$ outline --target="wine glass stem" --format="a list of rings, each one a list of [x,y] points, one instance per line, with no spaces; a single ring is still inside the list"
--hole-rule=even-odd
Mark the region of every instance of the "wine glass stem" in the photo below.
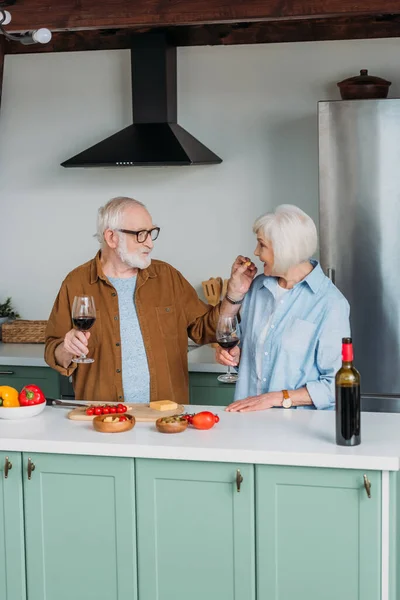
[[[231,373],[231,366],[229,365],[228,367],[227,374],[230,375]]]

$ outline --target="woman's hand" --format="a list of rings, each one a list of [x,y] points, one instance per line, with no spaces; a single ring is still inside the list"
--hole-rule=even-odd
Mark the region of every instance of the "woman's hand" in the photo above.
[[[282,392],[268,392],[270,393],[263,394],[256,396],[249,397],[243,400],[237,401],[228,406],[225,410],[229,412],[249,412],[254,411],[265,410],[273,407],[277,407],[282,405]]]
[[[227,288],[227,295],[234,300],[241,300],[248,291],[253,280],[257,273],[257,269],[252,261],[249,258],[239,255],[232,266],[231,275]]]
[[[239,347],[237,346],[228,351],[218,346],[216,350],[215,358],[218,363],[225,366],[235,367],[239,364],[240,356],[241,352]]]

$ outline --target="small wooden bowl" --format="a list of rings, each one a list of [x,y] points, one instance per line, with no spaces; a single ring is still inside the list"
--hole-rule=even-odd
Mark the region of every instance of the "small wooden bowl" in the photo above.
[[[179,433],[185,431],[188,426],[188,422],[184,419],[176,421],[170,422],[165,422],[163,418],[158,418],[155,424],[159,432],[164,433]]]
[[[127,431],[131,429],[135,426],[135,416],[124,413],[123,414],[101,415],[95,416],[92,421],[94,429],[99,432],[106,433],[116,433],[123,432]],[[105,422],[105,419],[110,416],[115,417],[125,416],[127,419],[126,421],[116,422]]]

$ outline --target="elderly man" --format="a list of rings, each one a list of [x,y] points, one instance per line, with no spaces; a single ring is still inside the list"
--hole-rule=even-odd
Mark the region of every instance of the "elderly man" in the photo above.
[[[98,211],[97,234],[101,248],[95,258],[77,268],[67,275],[56,298],[49,320],[46,333],[45,361],[63,375],[72,376],[76,398],[88,400],[138,402],[146,403],[153,400],[168,399],[183,403],[188,403],[187,336],[199,345],[214,341],[220,306],[212,307],[202,302],[186,279],[169,264],[149,258],[160,229],[154,226],[151,216],[143,204],[131,198],[114,198]],[[255,266],[248,267],[243,261],[236,261],[228,285],[227,300],[222,301],[224,312],[235,312],[255,273]],[[71,311],[74,297],[82,295],[93,296],[96,308],[96,320],[91,333],[72,328]],[[93,356],[94,362],[88,365],[73,362],[74,356],[83,354]]]

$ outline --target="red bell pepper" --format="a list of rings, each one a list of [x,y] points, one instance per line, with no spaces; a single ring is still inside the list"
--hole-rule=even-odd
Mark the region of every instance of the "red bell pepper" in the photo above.
[[[27,406],[40,404],[46,401],[46,399],[43,393],[39,387],[33,384],[25,385],[19,394],[19,400],[20,406]]]

